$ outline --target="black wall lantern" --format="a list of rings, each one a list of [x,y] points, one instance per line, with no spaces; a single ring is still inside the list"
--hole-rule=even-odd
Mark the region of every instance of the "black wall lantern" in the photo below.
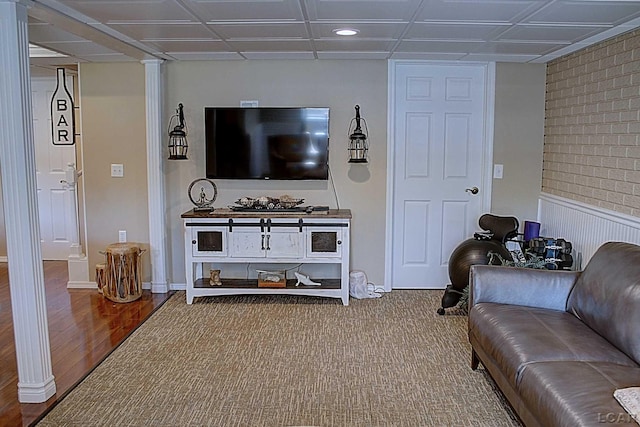
[[[187,130],[184,121],[183,104],[179,102],[178,107],[175,115],[172,116],[169,123],[169,127],[168,131],[169,135],[169,160],[187,160],[188,143],[186,138]],[[174,119],[178,119],[178,123],[172,130],[171,128]]]
[[[360,118],[360,109],[359,105],[355,105],[356,117],[351,120],[349,128],[349,163],[368,163],[368,144],[367,139],[368,129],[365,120]],[[361,127],[361,121],[363,122],[365,130],[363,131]],[[353,127],[355,121],[355,129]]]

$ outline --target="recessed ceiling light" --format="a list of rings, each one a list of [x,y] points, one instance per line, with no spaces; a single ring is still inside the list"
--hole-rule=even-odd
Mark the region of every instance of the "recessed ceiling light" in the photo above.
[[[336,29],[332,31],[337,35],[344,36],[352,36],[358,34],[359,31],[357,29],[349,28],[339,28],[341,29]]]

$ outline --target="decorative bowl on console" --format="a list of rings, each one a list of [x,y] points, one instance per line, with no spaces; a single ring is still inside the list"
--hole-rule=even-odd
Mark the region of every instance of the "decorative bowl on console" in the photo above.
[[[243,197],[234,202],[240,206],[231,206],[232,209],[270,210],[289,209],[293,209],[304,202],[304,199],[294,198],[288,195],[284,195],[278,198],[263,196],[257,198]]]
[[[243,207],[248,208],[253,208],[256,203],[256,200],[252,198],[247,197],[243,197],[239,199],[238,199],[235,203]]]
[[[278,204],[283,208],[288,209],[293,208],[303,203],[305,199],[295,198],[294,198],[288,195],[282,195],[279,199]]]

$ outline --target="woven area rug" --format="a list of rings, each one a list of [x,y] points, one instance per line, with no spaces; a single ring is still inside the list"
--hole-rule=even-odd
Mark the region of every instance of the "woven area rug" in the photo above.
[[[470,369],[470,348],[466,333],[467,317],[454,311],[442,316],[436,314],[442,291],[395,290],[379,299],[353,300],[347,308],[335,299],[288,296],[240,296],[200,298],[192,305],[186,305],[184,292],[178,292],[172,297],[45,417],[37,426],[454,426],[516,426],[520,425],[484,371]]]

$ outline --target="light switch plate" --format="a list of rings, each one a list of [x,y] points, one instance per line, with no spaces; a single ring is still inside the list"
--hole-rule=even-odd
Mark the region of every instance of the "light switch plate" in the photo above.
[[[501,164],[495,164],[494,167],[493,177],[496,179],[502,179],[503,177],[503,165]]]

